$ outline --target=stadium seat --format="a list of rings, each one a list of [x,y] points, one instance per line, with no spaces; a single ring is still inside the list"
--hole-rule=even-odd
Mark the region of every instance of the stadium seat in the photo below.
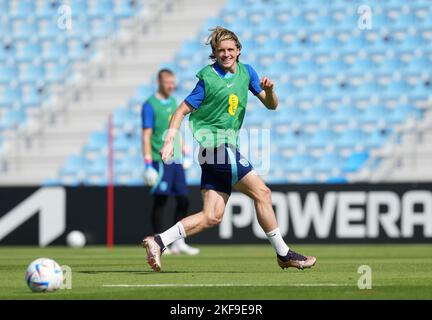
[[[16,102],[20,100],[21,93],[19,89],[19,88],[14,87],[16,88],[4,88],[2,91],[0,87],[0,107],[6,107],[14,105]]]
[[[424,112],[416,107],[431,97],[427,73],[431,66],[432,43],[430,36],[432,26],[430,2],[417,0],[409,4],[400,0],[390,0],[373,6],[372,29],[359,29],[359,18],[350,1],[338,0],[328,2],[323,10],[322,1],[303,1],[229,0],[218,15],[205,21],[196,36],[184,42],[172,60],[162,65],[171,69],[176,73],[178,85],[175,95],[182,100],[196,84],[195,74],[208,60],[208,47],[203,45],[210,26],[223,25],[238,33],[243,45],[241,60],[252,65],[260,76],[268,76],[275,81],[280,105],[276,112],[269,112],[253,97],[248,98],[248,111],[244,123],[247,128],[269,128],[272,137],[276,137],[271,157],[273,166],[265,180],[272,183],[303,182],[345,183],[368,162],[370,151],[386,146],[393,137],[395,127],[413,118],[420,119]],[[74,0],[71,4],[75,15],[74,28],[66,33],[66,39],[60,39],[43,24],[44,10],[49,11],[49,4],[38,6],[38,23],[42,39],[62,48],[59,52],[66,53],[66,61],[60,61],[59,53],[47,58],[43,49],[46,83],[61,83],[69,62],[84,60],[89,56],[91,40],[110,33],[118,27],[118,19],[131,17],[134,3],[126,0],[104,0],[100,1]],[[117,155],[115,183],[123,185],[142,185],[142,171],[140,125],[141,105],[154,91],[154,85],[137,86],[134,95],[114,111],[115,140],[114,147]],[[83,154],[89,159],[100,159],[87,165],[97,173],[78,181],[94,185],[107,183],[106,165],[107,133],[103,131],[92,134],[83,149]],[[5,48],[0,53],[0,61],[15,55],[24,62],[31,56],[18,48]],[[15,19],[23,25],[2,22],[1,30],[13,29],[20,33],[35,22]],[[0,67],[0,83],[8,84],[7,79],[16,72],[16,66]],[[201,170],[195,165],[187,173],[189,182],[199,184]]]
[[[325,173],[329,174],[336,168],[340,168],[343,161],[342,157],[336,153],[326,153],[318,157],[318,162],[316,163],[312,166],[313,170],[317,173]]]
[[[346,173],[354,172],[359,170],[365,163],[369,157],[368,153],[364,152],[355,152],[350,155],[348,159],[343,163],[342,167],[342,171]]]
[[[95,152],[101,152],[104,148],[106,149],[108,142],[108,133],[106,132],[95,132],[91,134],[87,143],[84,147],[83,150],[84,153]]]
[[[23,110],[19,110],[19,111],[8,111],[4,117],[0,119],[0,130],[9,129],[17,129],[24,124],[26,120],[26,116],[24,111]]]
[[[18,76],[18,71],[15,65],[2,65],[4,64],[0,65],[0,85],[6,85],[10,83],[12,79],[16,79]]]
[[[9,14],[12,19],[25,19],[32,15],[35,11],[36,10],[35,5],[36,1],[28,0],[21,0],[19,1],[15,1],[11,2],[9,9]]]
[[[357,145],[362,145],[364,140],[365,135],[363,131],[361,129],[355,128],[357,129],[349,129],[344,131],[340,134],[338,139],[334,142],[335,146],[338,148],[354,149]]]

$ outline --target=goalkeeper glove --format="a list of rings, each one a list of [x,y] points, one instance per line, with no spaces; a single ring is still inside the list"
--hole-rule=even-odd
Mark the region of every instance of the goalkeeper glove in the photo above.
[[[145,165],[144,180],[145,184],[148,186],[153,186],[157,181],[158,177],[158,173],[152,165],[151,161],[146,161]]]

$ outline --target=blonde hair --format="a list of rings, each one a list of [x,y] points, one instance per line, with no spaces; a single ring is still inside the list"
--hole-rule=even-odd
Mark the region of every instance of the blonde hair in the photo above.
[[[222,41],[227,40],[232,40],[235,42],[238,49],[241,50],[242,46],[236,34],[233,32],[227,29],[220,26],[215,27],[217,28],[209,29],[211,32],[206,42],[207,45],[211,45],[212,51],[212,52],[209,57],[211,59],[214,61],[216,60],[215,51]],[[239,57],[237,57],[237,62],[239,59]]]

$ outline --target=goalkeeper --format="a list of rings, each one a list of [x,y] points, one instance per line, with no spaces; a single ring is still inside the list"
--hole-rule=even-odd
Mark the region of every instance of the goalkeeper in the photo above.
[[[154,198],[152,210],[152,225],[154,234],[158,234],[164,230],[163,220],[166,204],[169,196],[175,196],[176,201],[175,216],[175,221],[179,221],[185,217],[188,209],[188,191],[186,182],[184,169],[181,163],[181,142],[178,134],[175,139],[174,160],[171,164],[163,163],[159,152],[163,145],[163,135],[167,129],[172,115],[176,110],[176,100],[171,95],[175,88],[175,76],[173,72],[167,69],[163,69],[158,72],[158,89],[156,93],[149,97],[142,107],[142,127],[143,149],[145,164],[145,172],[144,176],[146,185],[151,186],[150,191]],[[191,247],[185,243],[184,239],[178,239],[163,253],[168,254],[172,253],[177,254],[183,253],[193,255],[199,253],[199,249]]]

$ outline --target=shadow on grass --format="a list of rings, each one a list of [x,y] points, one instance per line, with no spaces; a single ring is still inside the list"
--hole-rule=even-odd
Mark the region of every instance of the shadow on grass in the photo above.
[[[74,273],[88,274],[90,275],[107,273],[106,274],[112,273],[137,274],[143,274],[141,275],[150,274],[198,274],[203,273],[207,274],[211,273],[224,274],[240,273],[244,273],[246,272],[234,271],[213,271],[209,270],[203,271],[162,271],[158,273],[153,271],[133,270],[94,270],[90,271],[74,271]]]

